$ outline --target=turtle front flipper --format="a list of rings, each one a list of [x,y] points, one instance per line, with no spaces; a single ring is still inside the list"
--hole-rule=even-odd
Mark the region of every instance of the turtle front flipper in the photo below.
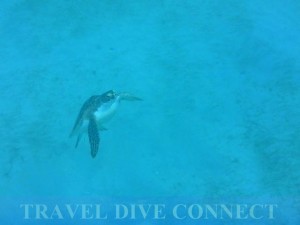
[[[77,148],[82,136],[82,134],[80,133],[77,138],[75,146],[75,148]]]
[[[100,140],[97,124],[95,118],[91,118],[89,121],[88,129],[89,143],[90,141],[91,154],[93,158],[95,158],[98,151]]]

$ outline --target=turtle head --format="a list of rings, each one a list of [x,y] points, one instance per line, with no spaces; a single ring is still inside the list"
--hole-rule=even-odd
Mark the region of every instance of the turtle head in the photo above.
[[[106,102],[110,101],[116,98],[117,97],[117,93],[115,91],[111,90],[108,91],[102,94],[102,96],[101,96],[103,101]]]
[[[142,99],[131,94],[126,92],[123,92],[119,93],[116,95],[120,97],[120,100],[135,101],[141,101]]]

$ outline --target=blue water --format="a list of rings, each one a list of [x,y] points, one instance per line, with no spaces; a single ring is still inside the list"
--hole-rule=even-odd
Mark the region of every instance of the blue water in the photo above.
[[[86,196],[150,198],[161,197],[200,197],[220,199],[225,198],[288,198],[287,202],[300,198],[300,2],[296,0],[267,0],[263,1],[167,0],[156,1],[120,0],[61,1],[17,0],[3,0],[0,4],[0,72],[1,76],[0,89],[0,120],[1,148],[0,169],[0,197],[22,198],[39,197],[82,197]],[[129,92],[142,98],[142,102],[122,102],[115,117],[106,126],[109,130],[101,132],[100,150],[96,158],[91,159],[87,135],[83,139],[78,149],[74,148],[75,140],[68,137],[81,106],[91,95],[100,94],[110,89]],[[291,214],[296,215],[300,212],[299,201],[295,202]]]

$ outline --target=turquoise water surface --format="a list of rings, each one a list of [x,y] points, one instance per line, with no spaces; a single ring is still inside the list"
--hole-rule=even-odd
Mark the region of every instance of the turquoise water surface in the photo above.
[[[16,0],[3,0],[0,4],[0,75],[1,148],[0,169],[0,197],[14,199],[19,208],[19,199],[51,197],[60,198],[110,197],[135,199],[152,198],[194,197],[214,199],[285,199],[290,215],[273,224],[298,224],[300,211],[300,15],[300,2],[296,0],[267,0],[263,1],[167,0],[149,1],[127,0],[68,0],[64,1]],[[115,117],[105,125],[108,131],[101,131],[100,149],[96,159],[91,159],[88,136],[84,136],[78,148],[74,148],[76,138],[68,137],[83,102],[91,96],[101,94],[110,89],[129,92],[144,100],[137,102],[122,102]]]

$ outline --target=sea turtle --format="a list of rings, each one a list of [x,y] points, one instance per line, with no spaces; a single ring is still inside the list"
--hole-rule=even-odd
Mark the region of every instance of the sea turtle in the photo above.
[[[113,117],[118,107],[121,100],[127,100],[132,101],[141,100],[141,99],[130,94],[125,92],[117,93],[112,90],[110,90],[100,95],[96,95],[92,96],[87,100],[85,102],[81,108],[71,132],[70,137],[77,135],[77,139],[75,147],[77,147],[83,133],[87,132],[88,134],[91,151],[91,155],[94,159],[96,157],[99,147],[100,138],[99,134],[99,130],[106,130],[103,124]]]

